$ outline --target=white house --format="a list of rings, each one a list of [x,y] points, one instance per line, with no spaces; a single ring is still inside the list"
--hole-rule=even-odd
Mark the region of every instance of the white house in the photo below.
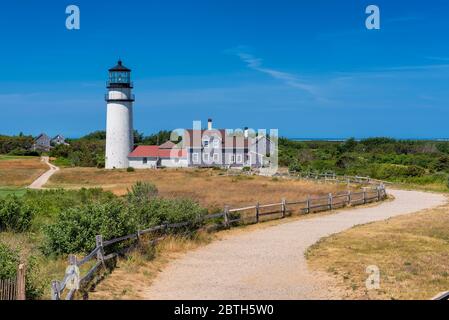
[[[255,167],[259,168],[269,166],[271,160],[271,156],[277,153],[277,146],[265,135],[249,134],[248,129],[244,130],[243,134],[230,133],[223,129],[212,129],[212,119],[208,120],[208,128],[203,130],[184,130],[183,140],[178,144],[169,141],[159,146],[139,146],[132,152],[128,156],[130,167],[137,168],[180,167],[213,167],[232,168]]]

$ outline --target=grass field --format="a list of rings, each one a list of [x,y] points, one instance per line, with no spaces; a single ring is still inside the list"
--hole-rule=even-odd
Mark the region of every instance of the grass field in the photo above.
[[[157,187],[161,196],[166,197],[186,197],[196,200],[201,204],[209,208],[222,208],[227,204],[234,207],[255,204],[258,200],[262,203],[279,202],[282,197],[292,200],[299,200],[311,195],[319,195],[346,190],[346,186],[329,184],[319,184],[312,182],[286,180],[257,176],[226,176],[222,171],[207,169],[137,170],[133,172],[127,172],[123,170],[104,170],[92,168],[65,168],[54,175],[45,187],[60,188],[101,187],[120,195],[125,193],[130,186],[138,181],[145,181],[154,183]]]
[[[24,194],[25,194],[26,190],[25,188],[18,188],[4,187],[0,187],[0,197],[1,197],[13,194],[14,195],[20,196]]]
[[[0,194],[3,193],[14,191],[14,189],[27,186],[46,171],[48,170],[48,166],[40,161],[40,157],[20,157],[0,155]]]
[[[393,218],[389,220],[356,227],[350,230],[324,239],[309,249],[308,256],[310,266],[314,269],[328,272],[334,275],[341,286],[347,293],[347,299],[429,299],[441,292],[449,290],[449,205],[438,208],[424,211],[420,213]],[[368,274],[364,272],[369,265],[379,266],[380,274],[380,290],[367,290],[365,284]]]

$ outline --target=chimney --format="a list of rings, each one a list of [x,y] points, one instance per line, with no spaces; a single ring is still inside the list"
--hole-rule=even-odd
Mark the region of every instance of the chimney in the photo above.
[[[244,130],[244,138],[248,138],[248,127],[245,127]]]
[[[208,120],[208,130],[212,130],[212,120],[210,117]]]

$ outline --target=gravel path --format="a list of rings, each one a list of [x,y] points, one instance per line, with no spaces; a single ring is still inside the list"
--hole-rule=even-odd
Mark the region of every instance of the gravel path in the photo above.
[[[186,254],[180,258],[173,261],[164,269],[145,293],[146,299],[185,299],[189,300],[214,299],[323,299],[340,298],[339,293],[332,290],[326,275],[309,271],[304,254],[307,248],[323,237],[346,230],[356,225],[387,219],[394,216],[411,213],[445,204],[446,198],[442,195],[414,191],[388,190],[396,199],[373,207],[343,210],[335,214],[295,221],[228,237]]]
[[[48,182],[49,179],[53,174],[59,170],[59,168],[53,165],[49,162],[49,157],[44,155],[41,159],[42,162],[46,163],[49,167],[50,169],[43,174],[32,183],[28,188],[31,189],[42,189],[44,185]]]

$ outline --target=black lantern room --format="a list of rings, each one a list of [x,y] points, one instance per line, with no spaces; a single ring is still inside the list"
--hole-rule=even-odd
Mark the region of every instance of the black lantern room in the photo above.
[[[121,60],[119,60],[116,66],[110,69],[109,70],[109,75],[108,88],[132,88],[132,84],[130,75],[131,71],[131,70],[123,65]]]

